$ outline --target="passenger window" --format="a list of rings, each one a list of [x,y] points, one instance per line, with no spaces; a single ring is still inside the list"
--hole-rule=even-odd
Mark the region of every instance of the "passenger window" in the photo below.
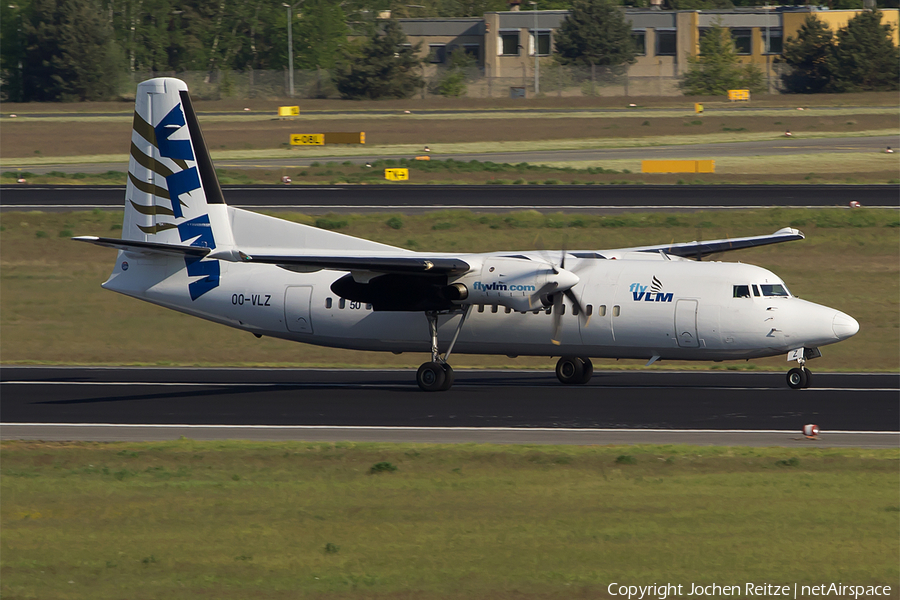
[[[477,312],[482,313],[483,313],[485,309],[485,305],[478,305],[478,307]]]
[[[606,316],[606,305],[600,305],[598,309],[598,314],[601,318]]]
[[[620,316],[620,306],[618,305],[614,305],[613,310],[613,317],[617,317]]]
[[[733,288],[733,298],[750,298],[750,289],[748,285],[734,285]]]
[[[560,315],[565,315],[566,313],[566,306],[565,304],[561,304],[560,307]],[[549,314],[549,311],[548,312]]]
[[[498,312],[498,305],[492,305],[491,308],[491,312],[494,313],[494,314]]]
[[[591,304],[588,304],[586,307],[586,311],[585,311],[587,316],[591,316],[593,312],[593,308]]]
[[[372,304],[366,304],[366,310],[372,310]]]
[[[755,284],[752,285],[753,293],[754,297],[759,297],[760,295],[759,289],[757,285]]]
[[[760,284],[763,296],[768,296],[786,297],[789,295],[783,285],[777,284]]]
[[[339,309],[344,309],[346,304],[346,300],[343,298],[342,297],[339,301]]]
[[[333,300],[331,297],[327,297],[329,298],[326,298],[325,305],[326,309],[331,309],[332,307]]]
[[[512,309],[510,307],[506,307],[505,310],[506,313],[508,314],[512,312]]]
[[[572,309],[572,313],[574,316],[578,316],[579,312],[578,305],[574,305],[574,303]]]

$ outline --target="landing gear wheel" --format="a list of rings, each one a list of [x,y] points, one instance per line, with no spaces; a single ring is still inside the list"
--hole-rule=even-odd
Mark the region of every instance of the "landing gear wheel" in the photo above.
[[[452,367],[448,364],[442,362],[441,366],[444,372],[444,382],[439,391],[446,391],[450,389],[454,383],[455,377],[454,371]]]
[[[809,370],[805,368],[791,368],[787,374],[787,383],[790,388],[795,389],[801,389],[809,386],[810,376]]]
[[[811,387],[811,371],[807,368],[804,365],[803,370],[806,376],[806,381],[804,386],[802,387],[807,388]]]
[[[430,392],[437,391],[443,391],[447,376],[441,363],[435,362],[429,362],[421,365],[418,370],[416,377],[417,383],[421,390]]]
[[[588,358],[582,358],[584,365],[584,369],[581,381],[578,382],[581,384],[587,384],[590,380],[592,376],[593,372],[593,366],[592,361]]]
[[[582,384],[587,383],[591,376],[593,371],[592,363],[589,360],[571,356],[565,356],[560,358],[556,366],[556,375],[560,382],[567,385]]]

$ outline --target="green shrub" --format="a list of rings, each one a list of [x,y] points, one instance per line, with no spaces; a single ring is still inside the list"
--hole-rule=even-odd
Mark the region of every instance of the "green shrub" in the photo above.
[[[370,468],[370,474],[376,474],[394,472],[398,470],[398,467],[390,462],[383,461],[375,464]]]
[[[391,228],[397,230],[401,229],[403,226],[403,219],[398,216],[393,216],[386,221],[386,225]]]
[[[319,228],[331,230],[339,229],[348,226],[349,222],[346,220],[341,220],[324,217],[316,219],[315,224],[316,227]]]

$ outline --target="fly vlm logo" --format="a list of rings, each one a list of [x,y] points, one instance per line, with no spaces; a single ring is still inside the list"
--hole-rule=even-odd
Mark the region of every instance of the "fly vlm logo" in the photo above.
[[[656,302],[673,302],[673,292],[666,293],[662,291],[662,284],[654,275],[650,286],[642,285],[639,283],[632,283],[629,288],[633,296],[633,301]],[[648,286],[650,289],[648,292]]]

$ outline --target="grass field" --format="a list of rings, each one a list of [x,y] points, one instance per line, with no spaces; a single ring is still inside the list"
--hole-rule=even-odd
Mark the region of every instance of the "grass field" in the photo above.
[[[895,599],[900,569],[898,450],[713,448],[681,446],[590,447],[202,442],[184,440],[170,443],[2,443],[0,582],[3,598],[132,598],[422,598],[506,599],[607,598],[608,584],[739,584],[818,584],[892,585]]]
[[[204,135],[214,159],[236,155],[227,153],[287,149],[290,134],[329,131],[365,131],[367,144],[363,147],[315,149],[316,156],[335,152],[381,152],[385,148],[407,145],[419,150],[426,144],[435,152],[472,152],[474,147],[485,147],[483,151],[552,149],[556,147],[603,147],[602,143],[631,145],[642,139],[667,138],[662,143],[691,143],[677,138],[699,138],[711,142],[725,136],[723,141],[738,141],[761,136],[776,136],[789,129],[796,135],[851,134],[859,135],[873,131],[895,133],[900,127],[900,116],[892,105],[883,108],[815,110],[754,115],[742,112],[671,115],[650,113],[634,116],[628,113],[598,115],[538,114],[528,116],[506,113],[501,117],[491,113],[423,116],[402,114],[372,116],[362,115],[332,115],[323,127],[313,118],[294,121],[279,119],[201,119]],[[4,119],[0,159],[4,167],[85,155],[127,155],[131,126],[129,117],[100,122],[80,118],[61,121],[41,119]]]
[[[412,249],[451,252],[546,248],[596,249],[764,234],[792,224],[807,233],[807,240],[722,255],[721,260],[751,262],[780,274],[795,295],[848,312],[862,324],[859,335],[823,350],[824,356],[810,365],[814,370],[893,371],[900,369],[900,298],[898,291],[900,228],[897,211],[868,209],[776,210],[630,214],[603,216],[525,213],[483,215],[469,212],[435,212],[422,215],[329,215],[317,217],[279,212],[277,216]],[[233,365],[407,367],[422,363],[422,356],[325,349],[267,338],[258,340],[250,335],[101,290],[114,262],[115,252],[68,240],[73,235],[119,236],[122,213],[97,211],[90,213],[1,213],[0,218],[0,359],[4,364],[165,365]],[[473,357],[455,354],[453,364],[460,367],[553,368],[551,358]],[[784,356],[744,363],[657,363],[658,368],[785,369]],[[643,361],[596,361],[597,369],[642,366]],[[198,354],[193,348],[216,349]],[[194,341],[190,346],[181,342],[186,337]]]

